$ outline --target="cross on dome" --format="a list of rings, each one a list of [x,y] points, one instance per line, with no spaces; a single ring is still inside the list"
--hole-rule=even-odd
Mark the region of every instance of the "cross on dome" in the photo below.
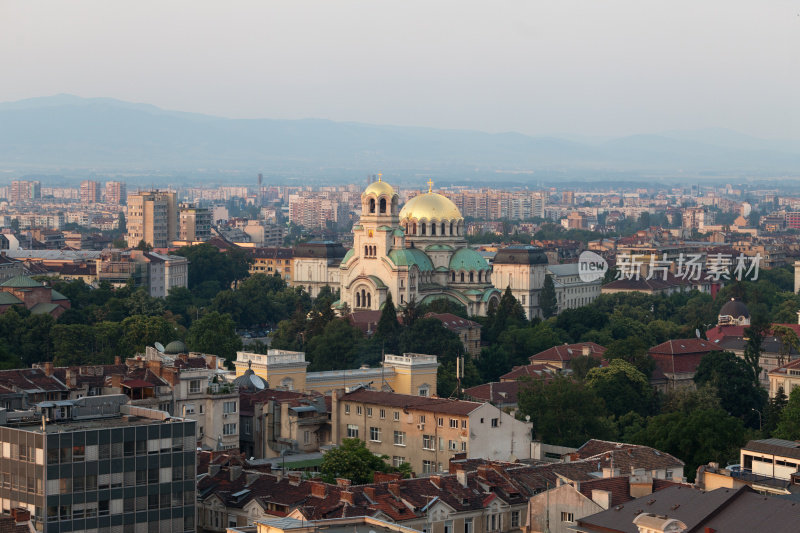
[[[428,192],[431,193],[434,182],[429,177],[429,180],[427,182],[429,188]]]

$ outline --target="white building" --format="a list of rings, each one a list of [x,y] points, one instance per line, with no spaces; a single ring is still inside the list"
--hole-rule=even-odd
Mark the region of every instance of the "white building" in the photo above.
[[[559,313],[566,309],[573,309],[590,304],[601,295],[602,278],[590,282],[582,281],[579,275],[577,262],[572,264],[550,265],[547,266],[547,271],[552,277],[555,289],[558,306],[557,312]]]

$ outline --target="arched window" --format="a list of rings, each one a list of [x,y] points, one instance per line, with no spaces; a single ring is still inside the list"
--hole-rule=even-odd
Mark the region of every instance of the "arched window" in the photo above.
[[[371,213],[375,213],[375,199],[370,199],[369,204],[369,212]]]
[[[426,235],[426,224],[424,221],[421,225],[421,235]]]
[[[393,214],[397,213],[398,201],[398,200],[395,196],[392,200],[391,204],[392,206],[392,214]]]
[[[450,235],[453,235],[454,229],[454,225],[452,221],[450,224]]]
[[[465,274],[462,272],[460,275],[460,281],[463,283],[465,280]]]
[[[415,235],[417,235],[417,225],[415,221],[413,224],[413,232],[411,232]]]
[[[481,277],[482,279],[482,273],[480,270],[478,273],[478,282],[481,282],[482,281]]]
[[[444,222],[442,222],[441,225],[441,230],[440,234],[444,236],[445,234],[446,227]]]
[[[456,281],[456,275],[454,271],[452,271],[451,274],[451,281],[454,282]]]
[[[364,248],[364,255],[367,256],[369,255],[369,250],[367,245],[365,245]]]
[[[370,308],[371,308],[371,294],[369,293],[367,293],[367,307]]]
[[[436,235],[436,225],[437,224],[433,223],[431,225],[431,234],[432,236]]]
[[[361,298],[359,293],[357,291],[356,293],[356,307],[361,307]]]
[[[385,198],[381,198],[379,203],[380,207],[380,213],[384,214],[385,212],[386,214],[386,200]]]
[[[470,272],[469,277],[469,279],[470,283],[474,282],[474,272]]]

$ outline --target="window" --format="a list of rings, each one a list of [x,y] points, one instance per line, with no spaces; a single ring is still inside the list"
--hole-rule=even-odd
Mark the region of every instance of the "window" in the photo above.
[[[225,401],[223,407],[223,413],[228,414],[232,413],[236,413],[237,409],[236,401]],[[201,407],[201,413],[202,411],[202,405]]]
[[[473,518],[471,517],[469,518],[465,518],[464,521],[464,533],[473,533],[474,529],[473,528]]]
[[[193,404],[185,404],[184,408],[185,414],[194,414],[195,412],[195,408]]]
[[[561,515],[561,521],[564,522],[574,522],[574,513],[564,512],[562,510]]]
[[[437,420],[437,424],[439,427],[443,427],[444,425],[444,418],[440,417]]]
[[[366,410],[366,416],[368,417],[372,417],[373,415],[373,410],[371,407],[367,407]]]
[[[487,531],[496,531],[501,529],[500,522],[501,522],[500,517],[497,513],[491,513],[487,518]]]
[[[236,423],[227,423],[223,425],[223,435],[233,435],[237,433],[236,427]]]
[[[405,446],[406,444],[406,433],[402,431],[394,431],[394,445],[401,446]]]
[[[190,394],[195,393],[199,393],[200,391],[201,380],[191,380],[189,383],[189,392]]]
[[[422,472],[425,473],[433,473],[435,470],[435,463],[432,461],[427,460],[423,460],[423,467]]]
[[[511,512],[511,527],[514,528],[518,528],[519,526],[520,511],[516,510]]]
[[[402,456],[393,456],[392,461],[392,463],[393,467],[398,468],[404,463],[406,462],[406,458]]]
[[[455,428],[457,429],[459,425],[459,423],[458,419],[452,419],[452,417],[449,421],[450,428]]]
[[[435,450],[435,436],[431,435],[423,435],[423,449],[430,450]]]
[[[467,452],[467,444],[466,442],[462,442],[461,445],[461,451],[463,452]]]
[[[467,419],[462,419],[461,422],[461,428],[463,429],[467,429]]]
[[[304,444],[309,444],[310,442],[310,431],[304,431]]]
[[[385,419],[386,417],[386,413],[385,409],[380,409],[379,411],[379,415],[380,419]]]
[[[356,406],[356,414],[358,415],[362,415],[362,406],[358,405],[360,406]]]
[[[350,438],[358,438],[358,425],[348,424],[347,427],[347,437]]]
[[[393,417],[394,421],[399,421],[400,419],[400,415],[399,411],[394,411],[393,413]]]
[[[451,520],[446,520],[444,523],[444,533],[453,533],[453,521]]]
[[[344,409],[345,414],[350,414],[350,404],[345,404]]]
[[[498,418],[495,418],[491,419],[491,427],[493,427],[495,428],[499,426],[499,420]]]
[[[450,440],[448,442],[448,450],[453,451],[457,451],[458,447],[458,443],[456,441]]]
[[[376,427],[370,427],[370,440],[374,442],[379,442],[381,441],[380,434],[380,428]]]
[[[425,415],[420,415],[419,418],[419,422],[420,424],[424,424],[426,422],[426,418]]]

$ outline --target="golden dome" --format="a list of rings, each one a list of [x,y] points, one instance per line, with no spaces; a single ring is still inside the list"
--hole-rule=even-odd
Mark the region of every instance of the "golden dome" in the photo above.
[[[380,178],[379,180],[368,185],[363,194],[375,194],[378,198],[382,195],[386,195],[391,198],[396,194],[393,188],[386,182],[383,182]]]
[[[411,198],[402,208],[399,215],[400,219],[454,220],[463,218],[457,206],[449,199],[438,193],[429,192]]]

